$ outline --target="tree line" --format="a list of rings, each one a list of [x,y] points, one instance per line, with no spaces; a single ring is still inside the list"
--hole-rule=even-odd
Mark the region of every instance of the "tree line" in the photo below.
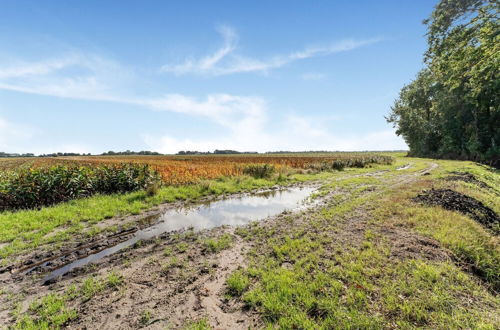
[[[435,7],[429,18],[423,22],[427,25],[427,36],[428,48],[424,55],[424,67],[412,82],[403,87],[386,120],[397,128],[396,133],[404,138],[410,149],[410,155],[446,158],[463,159],[485,162],[498,167],[500,163],[500,22],[499,18],[500,2],[493,0],[441,0]]]

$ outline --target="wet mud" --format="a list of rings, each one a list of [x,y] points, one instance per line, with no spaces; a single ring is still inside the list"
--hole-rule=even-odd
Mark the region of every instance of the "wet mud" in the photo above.
[[[474,184],[482,188],[490,188],[487,184],[480,180],[476,178],[473,174],[466,172],[461,172],[455,171],[450,173],[454,174],[445,178],[446,181],[458,181],[470,183]]]
[[[499,234],[500,218],[494,211],[476,199],[453,190],[449,189],[433,189],[424,191],[413,199],[416,202],[426,205],[435,206],[439,206],[447,210],[457,211],[472,218],[486,227],[492,230],[497,234]]]

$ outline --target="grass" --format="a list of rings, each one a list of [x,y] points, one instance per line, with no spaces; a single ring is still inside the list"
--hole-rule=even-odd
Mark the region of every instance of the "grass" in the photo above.
[[[445,184],[437,179],[451,167],[446,161],[440,161],[441,168],[411,185],[389,186],[378,178],[349,178],[333,181],[321,188],[330,191],[337,190],[343,193],[331,199],[329,204],[309,215],[308,221],[290,227],[278,222],[275,229],[257,230],[258,226],[238,232],[245,238],[251,237],[256,247],[249,255],[251,263],[247,269],[234,272],[227,280],[228,293],[240,300],[262,315],[263,321],[271,328],[327,329],[336,328],[471,328],[494,329],[500,327],[500,319],[496,313],[500,308],[500,299],[490,291],[495,288],[500,264],[497,238],[471,219],[453,212],[413,204],[409,198],[430,185]],[[408,259],[391,257],[392,243],[380,230],[385,226],[398,226],[434,238],[454,253],[459,262],[426,259]],[[347,220],[357,216],[362,209],[370,215],[358,243],[341,235]],[[406,173],[419,172],[428,166],[426,160],[412,159],[413,165]],[[469,165],[482,174],[489,185],[496,185],[478,165]],[[475,273],[463,267],[461,260],[474,265]],[[489,192],[475,193],[487,203]],[[377,188],[379,193],[368,194],[366,187]],[[390,179],[395,174],[387,173],[383,177]],[[460,185],[461,189],[471,189],[465,185]]]
[[[230,246],[233,241],[233,237],[229,234],[226,233],[215,239],[207,239],[203,242],[206,249],[208,251],[212,253],[216,253],[221,251],[230,247]]]
[[[202,319],[189,322],[188,323],[185,327],[186,330],[208,330],[213,328],[210,326],[208,321],[206,317]]]
[[[226,282],[229,294],[235,296],[239,296],[245,291],[246,291],[249,285],[249,277],[244,271],[240,270],[231,274],[228,278]]]
[[[468,297],[482,298],[484,302],[494,308],[498,305],[498,301],[488,296],[472,278],[450,263],[430,263],[419,260],[410,260],[396,264],[385,277],[381,283],[384,309],[397,320],[396,324],[402,328],[408,328],[416,326],[445,325],[450,328],[488,328],[493,329],[495,316],[486,312],[487,306],[474,306],[470,308],[462,301]]]
[[[75,304],[75,300],[79,299],[84,302],[89,300],[99,293],[107,289],[116,289],[123,284],[123,277],[119,274],[113,271],[105,278],[89,277],[82,282],[79,286],[73,285],[69,286],[64,292],[58,293],[52,292],[35,300],[29,305],[28,310],[23,313],[19,312],[15,313],[16,322],[13,327],[16,329],[58,329],[62,327],[70,321],[76,319],[78,316],[76,309],[70,306]]]
[[[459,213],[445,210],[439,207],[427,207],[411,202],[410,198],[425,189],[436,188],[448,186],[479,199],[498,212],[498,203],[494,203],[489,196],[494,192],[464,183],[451,183],[441,180],[426,180],[410,187],[401,187],[383,197],[380,202],[380,206],[377,210],[376,217],[382,221],[386,221],[393,224],[406,227],[419,233],[437,240],[446,248],[450,249],[463,266],[471,267],[472,271],[484,279],[496,291],[500,290],[500,240],[474,220]],[[469,163],[468,167],[462,168],[463,171],[468,171],[485,180],[492,187],[500,187],[498,177],[491,176],[488,170],[476,165]],[[441,161],[440,173],[435,174],[436,179],[445,177],[452,167],[455,171],[464,162],[447,162]]]
[[[151,321],[152,317],[151,311],[147,309],[145,309],[142,313],[141,315],[140,322],[143,326],[147,326]]]
[[[235,234],[250,242],[246,268],[239,268],[226,279],[225,299],[236,299],[261,316],[264,325],[271,329],[321,329],[344,328],[352,329],[421,328],[456,329],[500,329],[500,298],[498,294],[500,270],[499,237],[466,216],[437,207],[429,207],[412,202],[411,198],[425,189],[448,187],[478,199],[498,213],[499,173],[472,163],[405,158],[396,160],[395,164],[367,169],[347,169],[343,172],[289,175],[288,182],[321,179],[323,184],[317,196],[329,196],[327,202],[308,212],[282,215],[273,222],[255,223],[235,229]],[[124,280],[119,274],[113,272],[102,278],[90,278],[61,293],[52,293],[33,302],[25,313],[18,315],[16,326],[25,328],[62,327],[77,317],[74,306],[80,302],[124,285]],[[170,274],[175,267],[179,273],[168,280],[180,278],[187,265],[185,252],[195,244],[213,255],[233,245],[234,236],[225,234],[212,238],[199,239],[192,231],[175,237],[174,244],[163,250],[162,274]],[[416,257],[406,257],[396,253],[401,248],[387,229],[393,229],[418,240],[425,236],[438,242],[433,248],[452,257],[447,259],[421,253],[420,245],[410,246],[408,251],[415,252]],[[471,172],[491,188],[482,188],[470,183],[442,180],[453,171]],[[400,175],[416,174],[429,166],[430,161],[440,165],[430,175],[420,176],[410,184],[400,184]],[[200,194],[210,194],[228,181],[202,182],[198,189]],[[210,329],[209,319],[205,318],[186,323],[186,329]],[[254,179],[244,178],[248,183],[230,181],[234,190],[255,184]],[[138,322],[148,325],[151,317],[145,309]],[[370,171],[392,169],[374,176],[356,176]],[[393,169],[412,162],[410,169],[397,172]],[[264,181],[268,186],[274,182]]]

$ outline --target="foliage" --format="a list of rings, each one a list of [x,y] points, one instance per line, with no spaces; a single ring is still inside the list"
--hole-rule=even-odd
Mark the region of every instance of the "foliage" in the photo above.
[[[240,296],[243,292],[247,290],[249,285],[250,284],[248,275],[243,271],[242,270],[238,270],[230,275],[226,281],[228,293],[231,295],[236,296]]]
[[[207,250],[208,251],[212,253],[216,253],[221,251],[230,247],[230,246],[233,241],[233,237],[229,234],[225,234],[223,235],[217,239],[209,239],[204,242],[204,244]]]
[[[198,183],[203,180],[237,176],[243,175],[246,167],[251,164],[268,164],[273,166],[278,170],[285,168],[302,169],[307,169],[317,164],[329,164],[326,169],[331,170],[333,162],[342,163],[346,167],[364,167],[370,164],[392,164],[393,157],[373,152],[334,152],[332,153],[310,153],[278,154],[213,155],[192,155],[158,156],[133,155],[127,156],[99,156],[43,158],[24,158],[0,159],[0,169],[15,169],[19,166],[26,166],[36,168],[42,168],[60,165],[75,166],[96,166],[104,164],[117,165],[125,163],[142,164],[148,164],[160,174],[163,182],[168,185],[180,185]]]
[[[337,159],[329,161],[325,161],[318,163],[313,163],[309,165],[309,168],[314,170],[325,171],[336,170],[341,171],[347,168],[364,168],[369,166],[373,164],[391,165],[394,160],[391,156],[377,155],[372,156],[358,157],[354,158],[342,159]]]
[[[62,165],[46,168],[33,169],[33,168],[19,170],[9,176],[3,177],[0,183],[0,210],[30,208],[35,208],[48,205],[52,205],[60,202],[83,197],[87,197],[99,193],[104,194],[121,193],[144,189],[155,185],[159,180],[158,174],[147,165],[126,164],[118,165],[82,166],[66,166]]]
[[[498,166],[500,159],[500,40],[499,2],[491,0],[443,0],[438,3],[429,19],[425,21],[428,27],[428,49],[425,55],[426,67],[417,75],[416,79],[402,89],[387,120],[397,126],[397,134],[402,135],[410,147],[411,154],[418,156],[436,156],[485,161]]]
[[[276,170],[275,166],[268,164],[251,164],[244,167],[243,172],[244,174],[249,175],[255,178],[270,178],[272,175]]]

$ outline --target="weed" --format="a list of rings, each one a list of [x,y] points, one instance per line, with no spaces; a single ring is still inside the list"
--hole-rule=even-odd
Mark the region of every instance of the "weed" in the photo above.
[[[163,252],[163,255],[166,257],[168,257],[172,255],[173,251],[171,247],[166,247]]]
[[[181,242],[177,244],[176,245],[175,247],[177,251],[181,253],[186,252],[189,246],[189,244],[185,242]]]
[[[269,178],[275,173],[276,169],[277,168],[273,165],[267,164],[249,164],[251,165],[246,165],[244,169],[243,170],[243,174],[249,175],[255,178],[261,179],[264,178]]]
[[[242,295],[244,291],[246,291],[249,286],[249,279],[248,277],[243,270],[238,270],[230,275],[228,278],[226,282],[229,294],[235,296],[240,296]]]
[[[105,286],[104,282],[94,277],[88,277],[83,283],[81,288],[81,292],[82,294],[87,300],[90,299],[96,294],[101,291],[105,288]]]
[[[147,309],[146,309],[141,313],[140,322],[144,327],[150,323],[152,316],[151,311]]]
[[[196,321],[194,321],[188,322],[185,328],[185,329],[190,330],[208,330],[213,328],[209,325],[208,319],[204,318]]]
[[[112,288],[116,288],[123,284],[123,276],[114,271],[108,275],[107,281],[107,285]]]
[[[216,253],[221,251],[222,250],[229,248],[233,240],[233,237],[229,234],[226,233],[221,236],[217,239],[208,239],[204,241],[205,249],[212,253]]]

